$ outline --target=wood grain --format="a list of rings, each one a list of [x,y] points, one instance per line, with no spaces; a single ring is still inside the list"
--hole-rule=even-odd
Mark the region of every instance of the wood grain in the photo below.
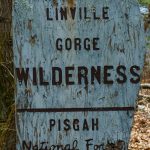
[[[119,107],[130,107],[135,108],[137,96],[140,87],[140,83],[133,84],[130,80],[133,76],[131,73],[130,68],[135,65],[140,67],[139,75],[141,74],[144,62],[145,48],[144,32],[142,18],[140,14],[139,7],[136,0],[98,0],[60,0],[56,1],[46,0],[15,0],[13,7],[13,34],[14,60],[15,68],[29,68],[29,74],[26,86],[24,82],[20,83],[16,74],[16,105],[17,109],[55,109],[68,108]],[[99,111],[87,112],[43,112],[39,113],[33,112],[16,112],[17,133],[18,137],[17,150],[28,149],[34,149],[39,150],[41,146],[41,142],[48,142],[43,146],[43,150],[47,144],[49,148],[45,149],[56,150],[58,147],[53,148],[49,145],[54,145],[63,144],[63,149],[69,149],[64,146],[65,144],[76,145],[73,149],[86,150],[94,150],[94,143],[96,149],[105,149],[111,146],[117,146],[121,149],[127,150],[133,118],[134,111],[109,111],[103,112]],[[95,51],[92,48],[88,52],[83,46],[81,50],[72,49],[67,51],[64,46],[62,51],[56,50],[56,41],[59,37],[63,40],[68,39],[80,38],[82,40],[86,38],[99,38],[98,45],[100,50]],[[80,8],[87,8],[87,15],[91,16],[91,19],[80,19],[78,14],[74,19],[70,17],[66,20],[56,20],[55,15],[56,8],[65,7],[69,8],[75,6],[78,13]],[[100,85],[95,79],[95,84],[88,83],[87,85],[82,79],[82,84],[78,84],[78,66],[85,66],[88,70],[88,81],[92,80],[90,70],[92,66],[101,66],[101,81]],[[58,67],[62,69],[62,83],[59,85],[52,85],[52,67]],[[65,119],[70,120],[70,125],[73,125],[73,119],[77,119],[80,123],[80,130],[75,132],[72,128],[66,132],[63,128]],[[116,72],[116,68],[121,65],[126,67],[125,73],[127,78],[126,82],[119,84],[116,80],[118,76]],[[102,19],[94,20],[92,15],[94,10],[98,14],[102,15],[102,7],[109,7],[109,20]],[[73,67],[71,81],[74,80],[74,85],[66,85],[65,76],[65,66]],[[104,84],[104,66],[114,66],[110,71],[112,75],[108,78],[113,80],[113,84]],[[43,68],[43,79],[48,82],[47,86],[40,85],[39,72],[39,67]],[[99,129],[92,131],[92,119],[99,119]],[[37,86],[33,85],[33,68],[37,68]],[[89,130],[83,131],[83,126],[84,119],[88,120]],[[52,21],[47,20],[46,13],[48,7],[51,11]],[[56,125],[50,132],[50,119],[56,120]],[[59,119],[62,123],[62,129],[58,132],[58,125]],[[87,145],[87,139],[94,139],[88,142],[93,145]],[[23,149],[23,140],[28,144]]]

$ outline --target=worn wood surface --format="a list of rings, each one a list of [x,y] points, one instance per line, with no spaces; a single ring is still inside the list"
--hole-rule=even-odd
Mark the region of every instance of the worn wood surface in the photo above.
[[[139,66],[140,70],[137,74],[141,74],[144,61],[145,45],[142,18],[140,14],[138,5],[135,0],[85,0],[14,0],[13,27],[14,58],[15,68],[29,68],[29,75],[27,85],[23,82],[19,82],[16,74],[16,106],[18,111],[16,113],[17,133],[18,137],[17,150],[23,150],[23,140],[27,145],[24,144],[24,149],[29,149],[55,150],[59,148],[49,145],[63,145],[70,144],[72,148],[65,149],[88,150],[105,149],[115,146],[126,150],[130,134],[134,111],[133,110],[115,111],[95,109],[95,111],[91,111],[91,108],[102,108],[135,107],[137,95],[140,87],[140,83],[133,84],[130,80],[133,76],[130,71],[131,66]],[[80,19],[78,14],[74,20],[70,17],[66,20],[55,20],[51,21],[46,19],[46,8],[51,9],[51,16],[55,17],[55,8],[66,7],[76,7],[77,9],[86,7],[88,11],[88,15],[92,15],[93,10],[101,14],[102,7],[109,7],[109,20]],[[98,36],[99,40],[98,45],[101,50],[93,51],[92,47],[88,52],[82,46],[81,50],[74,50],[74,48],[68,51],[64,47],[62,51],[56,50],[55,44],[57,38],[68,39],[80,38],[82,40],[87,37],[91,39]],[[61,85],[52,85],[52,67],[61,67],[63,76]],[[78,84],[78,66],[84,66],[88,68],[88,79],[89,83],[86,85],[82,79],[82,84]],[[95,84],[91,84],[91,66],[101,66],[101,81],[100,85],[95,79]],[[121,84],[117,82],[117,77],[116,68],[121,65],[126,67],[125,73],[128,80]],[[65,74],[65,66],[73,66],[74,70],[69,71],[73,74],[70,80],[74,81],[74,85],[66,85]],[[114,81],[112,84],[104,84],[104,66],[114,66],[108,71],[112,74],[108,78]],[[40,85],[39,68],[43,67],[43,78],[50,84],[46,86]],[[62,112],[62,108],[89,108],[90,111],[79,111],[75,110],[70,112]],[[74,118],[79,121],[80,131],[74,131],[72,126]],[[65,118],[71,122],[71,129],[68,131],[63,130]],[[98,119],[99,130],[92,130],[92,119]],[[36,67],[37,81],[37,86],[33,85],[33,68]],[[83,131],[83,126],[84,119],[88,120],[89,130]],[[51,130],[49,125],[51,119],[55,119],[56,125]],[[62,122],[61,130],[58,132],[58,120]],[[54,111],[55,108],[59,108],[53,112],[41,112],[46,108],[50,111]],[[89,140],[90,145],[88,147],[86,140]],[[43,149],[41,142],[49,142],[43,145]],[[100,146],[94,146],[94,144]],[[38,145],[32,147],[32,145]],[[32,144],[30,145],[30,140]]]

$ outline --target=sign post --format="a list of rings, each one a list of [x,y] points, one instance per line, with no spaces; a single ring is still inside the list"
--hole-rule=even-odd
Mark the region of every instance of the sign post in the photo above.
[[[17,135],[17,150],[100,150],[113,149],[127,150],[136,102],[137,97],[140,85],[140,78],[144,62],[145,46],[142,18],[136,0],[98,0],[14,0],[13,11],[13,30],[14,58],[16,81],[16,113]]]

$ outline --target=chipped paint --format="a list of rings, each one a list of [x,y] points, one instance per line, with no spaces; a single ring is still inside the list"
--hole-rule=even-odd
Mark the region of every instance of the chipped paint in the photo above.
[[[28,20],[28,23],[27,28],[30,30],[28,31],[32,31],[32,20]]]
[[[35,35],[32,36],[32,34],[29,40],[29,43],[33,46],[36,42],[36,40],[37,36]]]
[[[70,7],[74,7],[75,5],[75,0],[67,0],[67,5]]]
[[[57,0],[53,0],[53,4],[54,6],[58,6],[58,4]]]

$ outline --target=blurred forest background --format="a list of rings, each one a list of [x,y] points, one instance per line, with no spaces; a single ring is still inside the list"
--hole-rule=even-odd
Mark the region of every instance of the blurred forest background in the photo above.
[[[15,86],[14,79],[13,63],[12,40],[12,29],[11,25],[12,21],[12,0],[0,0],[0,150],[15,150],[15,141],[16,137],[15,124],[15,115],[14,94],[14,90]],[[133,129],[129,149],[132,150],[150,150],[150,0],[139,0],[140,4],[140,8],[141,12],[144,17],[144,26],[146,34],[147,48],[147,53],[146,57],[144,70],[143,75],[141,89],[137,103],[137,111],[135,115],[135,120],[133,125]]]

